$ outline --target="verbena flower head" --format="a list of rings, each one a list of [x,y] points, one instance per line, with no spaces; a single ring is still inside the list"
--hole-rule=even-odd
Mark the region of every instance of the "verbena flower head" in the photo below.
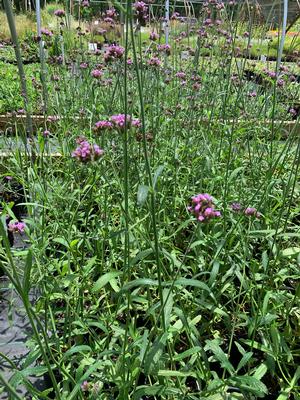
[[[99,131],[104,130],[111,129],[113,126],[112,122],[105,120],[100,120],[95,123],[95,130]]]
[[[180,79],[185,79],[186,77],[186,76],[185,72],[181,71],[180,71],[176,73],[175,76]]]
[[[114,25],[114,21],[113,18],[107,17],[105,17],[104,20],[105,23],[109,24]]]
[[[140,127],[141,125],[141,123],[139,119],[135,119],[128,115],[127,115],[125,119],[125,114],[118,114],[110,117],[110,119],[114,127],[115,127],[118,129],[125,129],[126,125],[128,128],[133,127]]]
[[[98,69],[95,69],[91,71],[91,73],[92,77],[96,79],[100,79],[103,75],[103,71]]]
[[[160,59],[156,57],[152,57],[152,58],[148,60],[148,63],[149,65],[159,67],[161,65],[161,61]]]
[[[86,62],[82,62],[81,64],[80,62],[80,68],[83,69],[87,69],[88,68],[88,64]]]
[[[153,30],[150,34],[149,39],[153,41],[155,41],[159,39],[159,35],[155,32]]]
[[[132,4],[135,12],[135,15],[140,24],[144,24],[148,17],[148,6],[142,1],[138,1]]]
[[[117,15],[116,11],[114,7],[110,7],[112,8],[107,9],[105,13],[106,15],[106,17],[113,18],[115,18]]]
[[[192,205],[187,209],[192,213],[193,213],[199,222],[207,222],[212,219],[217,218],[221,216],[221,214],[219,211],[215,210],[215,206],[213,203],[213,197],[206,193],[202,193],[192,197]]]
[[[8,225],[8,229],[10,232],[19,233],[21,233],[20,234],[24,232],[26,227],[26,224],[22,222],[17,221],[15,222],[10,222]]]
[[[96,144],[91,144],[83,137],[79,137],[76,141],[79,145],[72,154],[72,157],[76,158],[79,161],[83,162],[94,161],[100,158],[104,153],[103,149],[102,149]]]
[[[58,9],[54,11],[54,15],[61,18],[65,16],[65,11],[61,9]]]
[[[257,97],[257,92],[256,91],[252,91],[248,93],[248,95],[250,98],[254,98]]]
[[[104,55],[104,60],[107,62],[122,58],[123,55],[125,50],[122,46],[116,45],[112,45],[108,47]]]
[[[50,31],[46,28],[41,28],[41,33],[42,35],[50,37],[54,35],[53,34],[52,31]]]
[[[247,207],[244,211],[245,215],[248,216],[252,216],[258,218],[262,217],[261,216],[261,213],[257,211],[257,209],[253,207]]]
[[[84,392],[88,392],[90,388],[89,382],[88,381],[84,381],[81,385],[81,387],[80,385],[82,391]]]
[[[161,44],[163,45],[158,45],[157,47],[158,51],[163,52],[164,52],[168,55],[170,55],[171,51],[171,46],[168,44]]]
[[[236,212],[238,212],[242,210],[242,205],[238,202],[233,202],[231,205],[231,209]]]
[[[171,16],[170,19],[172,20],[176,20],[180,18],[180,14],[178,12],[174,12]]]

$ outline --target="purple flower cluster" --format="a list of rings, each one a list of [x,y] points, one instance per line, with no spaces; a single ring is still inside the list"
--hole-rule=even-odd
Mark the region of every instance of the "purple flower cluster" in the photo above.
[[[107,62],[122,58],[123,55],[125,50],[124,48],[118,45],[112,45],[108,47],[104,55],[104,60]]]
[[[261,217],[261,213],[259,212],[258,211],[256,208],[252,207],[247,207],[244,211],[245,215],[248,216],[253,216],[257,218],[260,218]]]
[[[144,24],[148,17],[148,6],[142,1],[138,1],[132,4],[135,12],[135,16],[140,24]]]
[[[252,207],[248,207],[244,209],[242,205],[238,202],[233,202],[231,205],[231,209],[235,212],[242,212],[247,216],[255,216],[253,217],[260,218],[261,216],[261,214],[256,208]]]
[[[112,8],[107,9],[105,13],[106,17],[113,19],[117,16],[117,15],[116,11],[114,7],[110,7]]]
[[[203,194],[199,194],[195,196],[192,197],[192,206],[188,207],[188,210],[193,213],[199,222],[207,222],[210,220],[221,216],[220,212],[215,210],[215,206],[213,203],[213,197],[206,193]]]
[[[113,126],[117,128],[117,129],[121,129],[121,130],[125,128],[125,126],[130,127],[135,127],[137,128],[141,126],[141,123],[139,119],[135,119],[128,115],[127,115],[125,119],[125,114],[118,114],[110,117],[110,121],[112,122]]]
[[[41,33],[42,35],[50,37],[54,35],[53,34],[52,31],[51,31],[46,28],[41,28]]]
[[[25,231],[26,225],[25,223],[16,221],[17,222],[10,222],[8,225],[8,229],[10,232],[19,233],[21,234],[22,233]]]
[[[165,52],[168,55],[172,54],[171,53],[171,46],[168,44],[162,44],[157,46],[157,50],[161,52]]]
[[[158,67],[161,65],[161,61],[160,59],[156,57],[153,57],[148,60],[148,65]]]
[[[171,15],[170,19],[173,20],[178,20],[180,18],[180,14],[177,12],[175,12]]]
[[[65,16],[65,11],[61,9],[58,9],[54,11],[54,15],[61,18]]]
[[[175,76],[180,79],[185,79],[186,77],[186,73],[182,71],[180,71],[176,73]]]
[[[96,79],[100,79],[103,75],[103,71],[98,69],[95,69],[91,71],[91,76]]]
[[[149,38],[151,41],[155,41],[159,39],[159,35],[155,32],[153,30],[150,34]]]
[[[96,144],[91,144],[83,137],[79,137],[76,141],[79,145],[72,154],[72,158],[73,157],[82,162],[94,161],[100,158],[104,153],[103,149],[102,149]]]
[[[95,123],[95,127],[94,130],[99,131],[105,130],[107,129],[111,129],[113,126],[112,122],[105,120],[100,120]]]
[[[88,64],[86,62],[82,62],[81,64],[80,62],[80,68],[83,69],[87,69],[88,68]]]

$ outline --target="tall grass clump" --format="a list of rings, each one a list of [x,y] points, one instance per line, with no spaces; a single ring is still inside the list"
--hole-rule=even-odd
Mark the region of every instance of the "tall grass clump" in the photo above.
[[[280,68],[270,62],[258,71],[246,57],[252,45],[252,31],[257,36],[252,9],[248,8],[247,20],[241,25],[236,15],[246,12],[232,2],[209,1],[186,32],[186,22],[177,13],[172,15],[169,45],[164,42],[159,20],[153,21],[151,5],[128,0],[125,6],[108,7],[100,21],[118,25],[120,12],[126,17],[122,43],[107,43],[92,51],[87,49],[86,33],[80,27],[65,50],[63,64],[60,46],[48,59],[48,112],[40,126],[36,128],[35,158],[18,145],[1,165],[3,193],[0,228],[3,240],[0,250],[3,271],[21,297],[32,328],[32,336],[28,338],[28,354],[14,370],[10,381],[0,380],[13,399],[20,384],[25,385],[32,398],[79,399],[241,399],[274,398],[280,400],[299,397],[299,235],[299,165],[300,145],[298,131],[299,84],[292,66],[283,62]],[[44,375],[47,387],[39,391],[30,384],[29,375]],[[30,246],[20,251],[8,243],[20,235]],[[24,193],[22,203],[14,199],[13,184],[21,186]],[[33,288],[40,293],[35,304],[28,300]],[[33,90],[41,100],[41,87],[37,78]],[[14,113],[16,138],[23,133]],[[38,109],[37,97],[31,96],[31,108]],[[48,36],[49,46],[55,46],[55,33]],[[26,213],[17,212],[26,206]]]

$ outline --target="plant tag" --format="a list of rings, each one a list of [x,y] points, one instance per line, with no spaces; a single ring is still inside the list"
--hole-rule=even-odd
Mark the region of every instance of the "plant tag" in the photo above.
[[[260,60],[260,61],[265,62],[267,61],[267,57],[265,55],[261,55]]]
[[[90,43],[89,41],[88,46],[89,51],[94,51],[94,53],[97,49],[97,43]]]
[[[184,60],[185,60],[189,58],[189,52],[187,51],[182,51],[181,54],[181,59]]]

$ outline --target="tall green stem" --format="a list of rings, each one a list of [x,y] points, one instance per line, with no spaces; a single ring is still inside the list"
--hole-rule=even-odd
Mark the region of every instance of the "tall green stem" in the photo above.
[[[14,46],[17,63],[20,79],[22,95],[24,102],[24,106],[26,113],[26,125],[27,131],[31,137],[33,133],[32,121],[29,109],[29,103],[27,91],[26,81],[25,74],[22,61],[21,52],[16,29],[13,12],[12,5],[10,0],[4,0],[4,6],[12,39]]]

